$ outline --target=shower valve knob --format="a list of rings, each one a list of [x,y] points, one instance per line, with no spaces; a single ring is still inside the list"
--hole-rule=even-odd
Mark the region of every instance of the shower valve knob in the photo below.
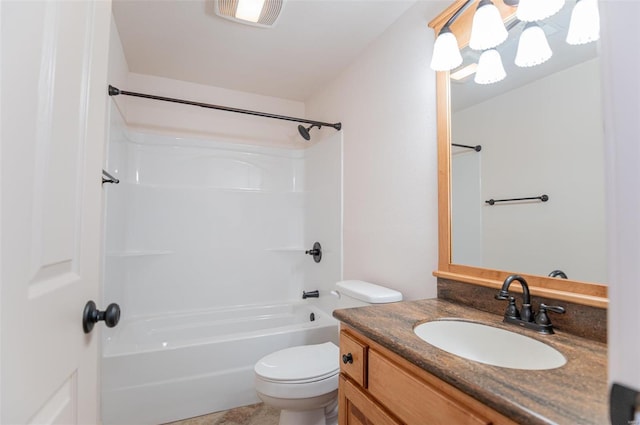
[[[98,321],[104,321],[107,327],[114,327],[119,323],[121,313],[120,308],[116,303],[109,304],[105,311],[99,311],[96,306],[95,302],[91,301],[88,301],[83,312],[83,329],[85,333],[90,333],[95,325]]]
[[[322,256],[322,248],[319,242],[315,242],[312,249],[311,250],[307,250],[306,249],[305,254],[313,256],[314,261],[317,263],[321,262]]]

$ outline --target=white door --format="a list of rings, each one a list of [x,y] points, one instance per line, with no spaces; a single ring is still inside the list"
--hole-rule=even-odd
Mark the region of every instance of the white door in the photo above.
[[[104,141],[110,1],[49,1],[1,0],[0,5],[0,80],[0,143],[0,331],[0,424],[49,423],[94,424],[99,422],[98,357],[98,333],[84,334],[81,321],[84,305],[90,299],[98,301],[101,216],[101,170]]]
[[[600,1],[600,8],[603,18],[601,43],[603,58],[605,128],[606,134],[606,163],[608,202],[608,227],[609,307],[608,318],[609,380],[611,384],[616,383],[636,392],[640,392],[640,369],[637,364],[640,357],[640,316],[637,311],[640,298],[640,267],[638,261],[640,257],[640,192],[637,188],[640,184],[640,84],[637,77],[640,72],[640,27],[636,24],[640,13],[640,2]],[[620,419],[621,423],[640,424],[640,405],[635,405],[635,420],[631,421],[629,417]],[[632,412],[632,406],[618,407],[623,414]]]

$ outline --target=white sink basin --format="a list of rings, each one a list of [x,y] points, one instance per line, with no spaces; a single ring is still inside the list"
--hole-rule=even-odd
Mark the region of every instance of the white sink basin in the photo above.
[[[449,321],[445,319],[423,323],[414,328],[414,333],[423,340],[430,344],[443,350],[461,357],[478,362],[500,367],[516,369],[537,370],[554,369],[562,366],[566,363],[566,359],[560,352],[546,344],[532,338],[498,328],[477,323],[454,319]]]

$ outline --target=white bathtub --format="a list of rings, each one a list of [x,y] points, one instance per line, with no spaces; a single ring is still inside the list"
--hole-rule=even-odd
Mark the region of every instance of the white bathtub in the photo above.
[[[104,424],[157,424],[259,402],[253,387],[253,366],[259,358],[276,350],[292,346],[330,341],[338,343],[337,321],[314,306],[302,302],[289,304],[244,306],[142,318],[122,321],[104,343],[102,365],[102,415]],[[312,312],[315,320],[309,320]]]

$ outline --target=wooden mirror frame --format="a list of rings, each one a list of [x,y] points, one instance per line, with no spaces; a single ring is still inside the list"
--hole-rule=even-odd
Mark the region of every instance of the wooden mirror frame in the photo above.
[[[449,71],[436,73],[437,127],[438,161],[438,201],[439,253],[438,270],[432,272],[434,276],[470,284],[499,289],[507,276],[516,272],[511,272],[456,264],[452,264],[451,225],[451,200],[450,196],[451,184],[451,104]],[[567,279],[560,279],[522,273],[518,273],[526,279],[532,294],[540,296],[594,307],[608,308],[607,285],[584,282]],[[456,36],[461,49],[468,44],[473,16],[476,6],[472,3],[449,27]],[[451,16],[465,4],[467,0],[457,0],[428,24],[434,29],[436,36]],[[516,7],[506,6],[502,0],[493,0],[505,21],[511,19],[515,13]],[[471,0],[474,4],[480,0]]]

